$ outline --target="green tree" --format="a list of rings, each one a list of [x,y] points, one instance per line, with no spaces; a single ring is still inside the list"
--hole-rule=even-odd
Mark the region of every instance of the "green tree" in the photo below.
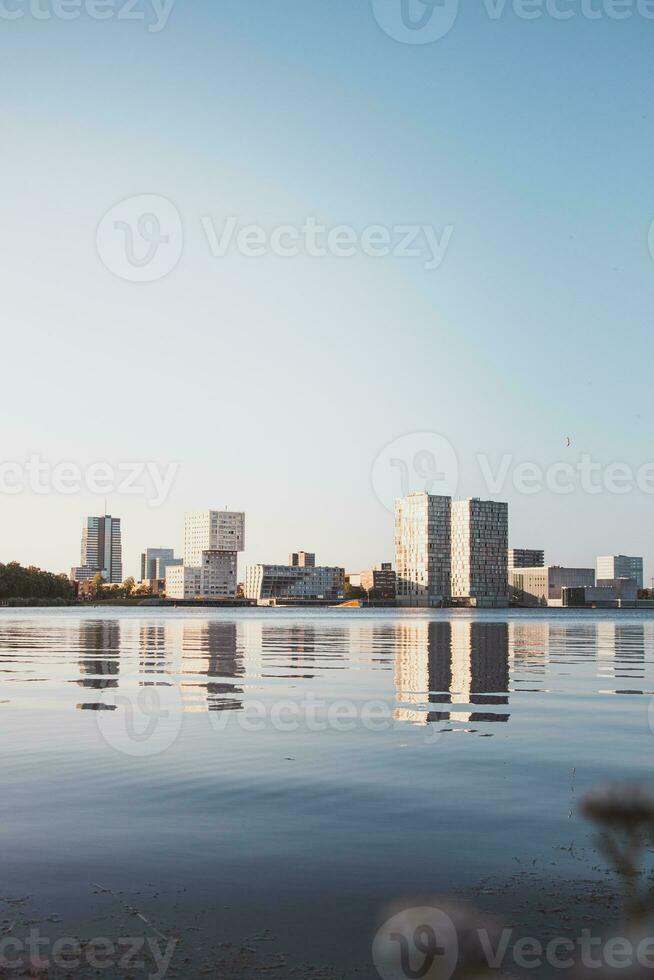
[[[91,581],[91,586],[90,591],[92,596],[97,599],[101,598],[105,590],[105,584],[104,579],[101,573],[97,572]]]
[[[65,575],[47,572],[32,566],[25,568],[15,561],[7,564],[0,564],[0,599],[12,600],[21,599],[36,601],[50,601],[58,599],[69,602],[74,596],[74,587]]]

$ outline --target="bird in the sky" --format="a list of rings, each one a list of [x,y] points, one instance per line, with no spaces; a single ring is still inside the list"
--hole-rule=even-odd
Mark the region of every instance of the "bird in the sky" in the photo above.
[[[571,440],[569,436],[567,437],[566,438],[566,446],[569,447],[571,446]]]

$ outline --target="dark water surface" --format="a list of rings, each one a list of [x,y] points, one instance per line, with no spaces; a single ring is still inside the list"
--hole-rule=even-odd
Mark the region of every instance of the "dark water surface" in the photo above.
[[[608,779],[651,780],[654,617],[649,613],[316,611],[4,610],[0,612],[1,742],[0,844],[3,935],[37,924],[46,936],[179,936],[169,976],[286,976],[294,964],[333,965],[338,975],[374,977],[369,946],[386,910],[398,899],[418,906],[433,895],[456,894],[542,935],[607,921],[612,912],[612,884],[575,809],[583,791]],[[238,963],[215,972],[212,965],[238,948]]]

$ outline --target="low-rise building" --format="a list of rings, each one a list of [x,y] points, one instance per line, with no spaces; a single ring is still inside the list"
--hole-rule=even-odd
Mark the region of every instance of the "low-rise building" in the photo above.
[[[338,600],[344,598],[345,570],[339,567],[297,565],[258,565],[250,566],[246,569],[245,598],[259,600],[298,598],[308,600]]]
[[[631,606],[636,606],[638,594],[638,587],[634,579],[599,579],[594,586],[578,587],[563,587],[562,592],[562,606],[599,606],[614,607],[622,605]]]
[[[166,569],[166,579],[165,590],[167,598],[187,600],[202,597],[202,572],[200,567],[184,565],[170,566]]]
[[[637,582],[634,578],[621,577],[612,579],[596,579],[596,588],[607,588],[612,590],[616,599],[628,601],[632,601],[638,598],[639,587]]]
[[[533,606],[562,605],[562,588],[582,588],[595,586],[595,571],[591,568],[568,568],[560,566],[533,567],[513,569],[509,574],[509,583],[514,593],[514,600],[518,605]]]
[[[396,574],[392,567],[392,563],[383,563],[371,569],[360,572],[360,586],[367,594],[369,600],[394,600],[396,595]]]

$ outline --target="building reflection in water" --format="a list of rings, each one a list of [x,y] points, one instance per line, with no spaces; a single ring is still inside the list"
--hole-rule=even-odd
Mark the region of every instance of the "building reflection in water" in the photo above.
[[[629,681],[645,678],[645,657],[646,643],[651,650],[654,637],[654,624],[624,623],[605,621],[597,624],[597,654],[598,676],[602,678]],[[615,689],[613,693],[626,693],[643,694],[642,688],[637,690],[626,684],[622,689]]]
[[[319,628],[310,624],[292,624],[290,625],[267,625],[262,627],[260,639],[261,659],[261,676],[266,677],[310,679],[316,677],[317,669],[321,671],[345,668],[345,655],[349,650],[350,629],[344,627],[322,624]]]
[[[444,721],[467,723],[508,721],[510,714],[494,710],[495,706],[509,704],[509,636],[507,623],[484,623],[467,620],[453,620],[449,622],[401,622],[396,625],[395,670],[396,699],[400,705],[395,712],[396,719],[421,724]],[[449,704],[457,707],[447,710],[432,710],[430,704]],[[477,711],[462,706],[472,704],[483,705],[492,710]]]
[[[118,687],[119,665],[121,635],[119,620],[106,620],[86,621],[82,620],[79,624],[78,642],[79,646],[79,661],[80,678],[76,681],[80,687],[100,690]]]
[[[237,626],[234,622],[207,621],[196,623],[184,622],[182,634],[182,671],[184,678],[180,684],[185,712],[240,710],[243,706],[242,698],[243,687],[223,679],[244,677],[245,673],[243,651],[237,642]]]
[[[166,624],[161,623],[140,624],[139,633],[139,667],[141,672],[147,674],[153,673],[157,674],[168,673],[170,669],[171,647]]]

